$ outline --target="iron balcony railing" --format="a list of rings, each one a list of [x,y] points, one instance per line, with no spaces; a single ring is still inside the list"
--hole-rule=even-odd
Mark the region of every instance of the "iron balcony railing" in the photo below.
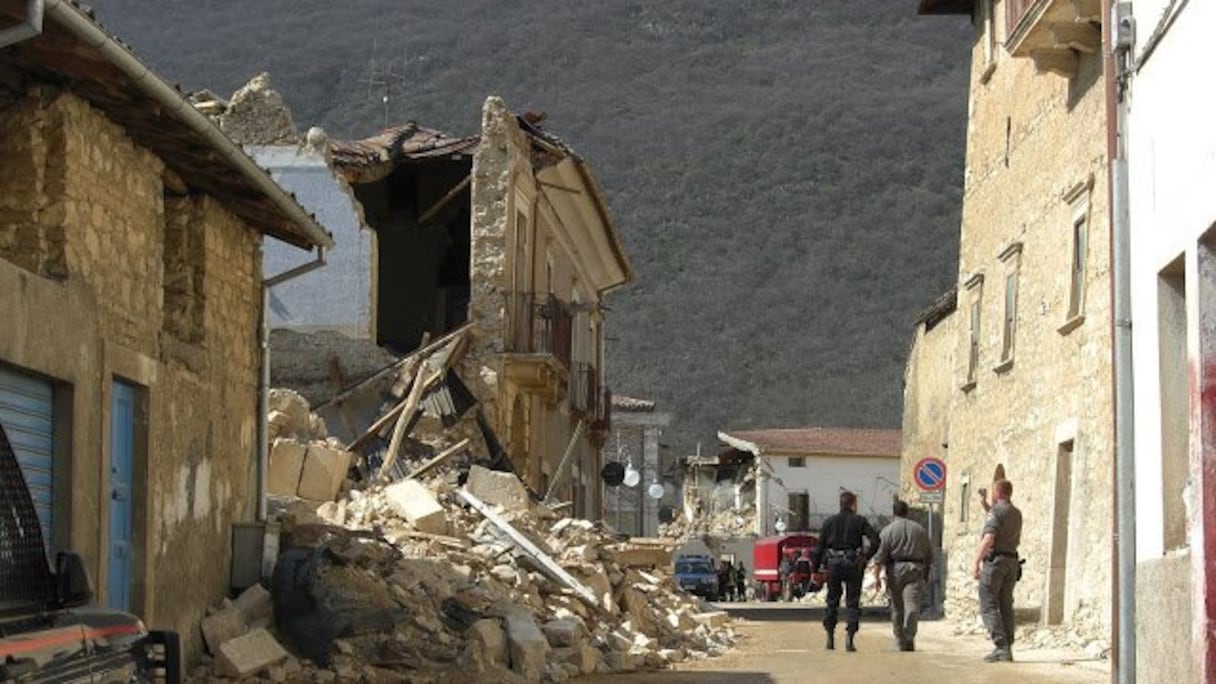
[[[598,370],[592,363],[580,362],[576,363],[570,379],[569,400],[571,409],[587,419],[593,426],[606,422],[609,403],[607,390],[601,386]]]
[[[573,324],[573,315],[569,306],[551,294],[525,293],[507,293],[508,332],[505,351],[512,353],[551,354],[567,368],[571,367]]]

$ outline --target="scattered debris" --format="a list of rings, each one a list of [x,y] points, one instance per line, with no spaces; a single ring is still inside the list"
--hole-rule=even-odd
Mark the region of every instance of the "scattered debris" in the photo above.
[[[460,333],[397,364],[389,377],[379,379],[385,393],[379,416],[364,416],[369,429],[349,445],[336,444],[299,394],[271,392],[273,448],[269,476],[271,509],[280,529],[279,555],[269,593],[259,585],[221,606],[202,622],[206,643],[216,657],[190,674],[193,682],[235,679],[281,682],[346,681],[426,682],[463,678],[468,681],[557,682],[579,675],[664,667],[670,663],[719,655],[735,640],[727,617],[680,590],[671,576],[672,539],[626,539],[601,523],[557,515],[569,506],[560,502],[545,503],[511,472],[492,469],[511,465],[494,451],[497,440],[481,420],[455,420],[468,409],[432,398],[452,383],[463,340]],[[448,411],[447,418],[417,430],[420,414]],[[315,451],[319,462],[310,475],[309,462]]]

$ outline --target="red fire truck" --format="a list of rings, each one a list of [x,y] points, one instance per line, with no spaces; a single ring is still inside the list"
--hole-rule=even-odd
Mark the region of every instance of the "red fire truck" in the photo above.
[[[799,587],[804,587],[810,580],[809,569],[796,570],[797,560],[805,550],[810,556],[819,542],[816,536],[808,534],[789,534],[757,539],[754,545],[753,558],[753,575],[756,587],[756,596],[759,600],[770,601],[779,599],[788,600],[801,594]],[[782,558],[786,560],[789,571],[787,577],[781,577]]]

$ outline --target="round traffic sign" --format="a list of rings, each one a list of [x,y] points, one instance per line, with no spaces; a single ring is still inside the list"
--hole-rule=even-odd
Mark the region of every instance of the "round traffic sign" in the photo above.
[[[933,457],[922,458],[913,468],[913,479],[918,488],[924,491],[936,491],[942,489],[945,485],[947,469],[945,464],[941,459]]]

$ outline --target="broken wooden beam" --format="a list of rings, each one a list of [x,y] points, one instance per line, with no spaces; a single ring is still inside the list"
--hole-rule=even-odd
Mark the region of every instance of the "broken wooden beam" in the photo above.
[[[417,468],[407,476],[407,479],[414,479],[426,473],[447,460],[453,455],[468,446],[470,440],[465,438],[424,463]]]
[[[469,174],[459,183],[442,197],[419,217],[418,224],[423,225],[427,224],[463,190],[471,183],[472,174]]]
[[[397,458],[401,442],[406,435],[407,429],[412,424],[423,394],[447,373],[443,369],[431,373],[425,380],[421,379],[423,373],[427,372],[429,368],[428,364],[423,364],[398,417],[389,446],[378,474],[379,479],[386,479]]]
[[[537,563],[540,568],[553,579],[560,582],[573,591],[590,605],[598,608],[602,607],[593,591],[559,565],[554,559],[544,552],[489,506],[463,488],[457,491],[461,497],[495,526],[505,533],[515,545]]]

